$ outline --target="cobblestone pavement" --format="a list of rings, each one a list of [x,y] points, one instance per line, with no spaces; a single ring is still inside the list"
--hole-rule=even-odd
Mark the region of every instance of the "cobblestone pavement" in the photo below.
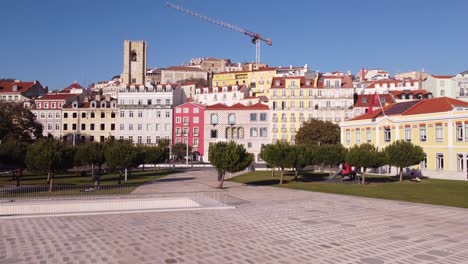
[[[452,264],[468,263],[468,210],[464,209],[317,193],[270,187],[256,187],[227,182],[229,195],[235,198],[230,202],[237,204],[237,209],[124,214],[114,215],[75,216],[11,219],[0,219],[0,263],[217,263],[359,263],[368,264],[391,263],[411,264],[428,263]],[[217,184],[214,170],[200,170],[174,174],[156,183],[142,187],[135,192],[170,192],[211,190]]]

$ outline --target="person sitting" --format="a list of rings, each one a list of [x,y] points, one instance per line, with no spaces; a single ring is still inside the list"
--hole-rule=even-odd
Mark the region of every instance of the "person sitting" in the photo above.
[[[345,161],[342,165],[342,169],[340,173],[340,175],[344,178],[346,176],[347,176],[349,180],[354,180],[355,176],[355,172],[351,169],[350,165],[346,162]]]
[[[411,172],[410,175],[410,181],[421,182],[421,179],[413,172]]]

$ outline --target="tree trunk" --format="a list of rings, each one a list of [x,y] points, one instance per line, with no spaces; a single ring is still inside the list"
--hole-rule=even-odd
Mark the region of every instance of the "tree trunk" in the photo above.
[[[333,173],[332,174],[332,169],[333,165],[330,165],[330,171],[329,175],[330,177]]]
[[[284,167],[281,167],[280,181],[279,185],[280,183],[280,185],[283,184],[284,169]]]
[[[18,175],[16,175],[16,186],[19,187],[20,185],[20,176]]]
[[[50,184],[51,175],[50,170],[47,175],[47,184]]]
[[[366,169],[364,166],[362,174],[362,185],[365,185],[365,175]]]
[[[219,189],[222,189],[223,187],[224,180],[225,176],[225,172],[222,172],[221,174],[221,178],[220,182],[218,186]]]
[[[94,176],[95,175],[94,172],[95,165],[94,162],[91,166],[92,168],[91,175]]]
[[[121,184],[122,176],[122,170],[119,170],[119,175],[118,182],[119,186]]]
[[[299,169],[295,168],[295,174],[294,181],[298,182],[297,181],[298,175],[298,170]]]
[[[271,175],[273,179],[275,176],[275,167],[272,167],[272,174]]]
[[[52,192],[53,190],[54,172],[53,174],[53,172],[49,172],[50,177],[49,182],[49,192]]]
[[[403,167],[400,167],[400,171],[399,174],[400,178],[400,182],[404,181],[403,180]]]

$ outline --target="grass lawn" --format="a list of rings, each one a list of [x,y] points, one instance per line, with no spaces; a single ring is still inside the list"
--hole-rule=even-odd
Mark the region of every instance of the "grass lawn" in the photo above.
[[[413,202],[457,207],[468,208],[468,181],[445,180],[433,179],[423,179],[421,183],[412,182],[407,180],[400,183],[396,177],[370,175],[365,177],[367,183],[365,186],[358,184],[331,182],[324,181],[328,174],[318,173],[304,173],[300,174],[297,182],[293,180],[294,176],[290,173],[285,175],[286,183],[281,186],[279,184],[279,172],[275,172],[275,176],[273,179],[270,172],[258,171],[244,174],[231,179],[233,181],[247,184],[271,186],[319,192],[331,193],[375,198]]]
[[[0,175],[0,198],[5,197],[30,197],[53,196],[80,195],[98,195],[121,194],[126,194],[131,192],[139,186],[145,183],[158,179],[167,175],[173,171],[167,170],[158,170],[155,174],[154,170],[134,171],[128,176],[126,182],[122,176],[122,184],[118,184],[119,173],[106,173],[101,175],[100,190],[92,190],[94,184],[89,173],[86,176],[76,175],[76,173],[60,173],[54,177],[54,191],[51,193],[48,192],[48,185],[46,181],[47,175],[34,175],[26,172],[21,179],[20,188],[13,188],[9,191],[1,191],[2,187],[10,186],[16,186],[16,180],[12,179],[11,175]]]

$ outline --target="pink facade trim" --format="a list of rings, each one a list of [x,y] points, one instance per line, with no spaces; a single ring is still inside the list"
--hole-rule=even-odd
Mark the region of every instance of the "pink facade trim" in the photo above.
[[[184,129],[188,129],[188,140],[189,146],[191,146],[193,152],[198,151],[202,156],[204,151],[204,116],[205,106],[192,102],[188,102],[181,105],[174,107],[173,112],[173,122],[172,145],[179,143],[185,143],[187,135],[184,135]]]

